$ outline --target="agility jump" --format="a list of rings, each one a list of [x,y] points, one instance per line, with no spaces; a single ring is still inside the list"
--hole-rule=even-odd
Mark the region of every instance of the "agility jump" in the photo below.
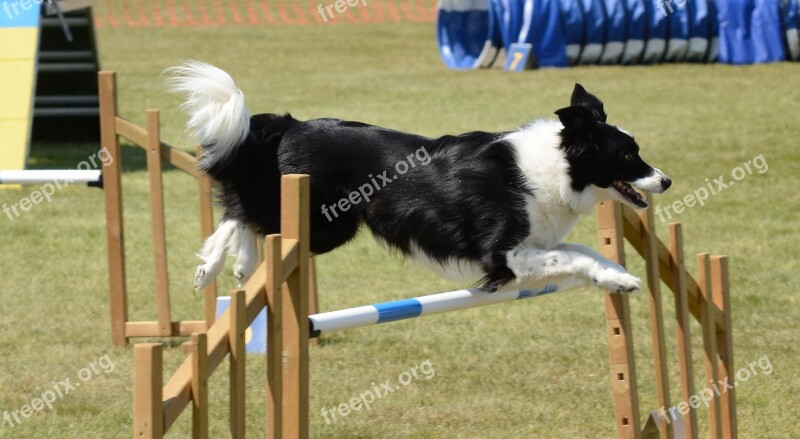
[[[494,293],[465,290],[312,315],[308,314],[308,178],[304,176],[283,176],[282,235],[271,235],[266,238],[265,261],[244,288],[233,293],[231,306],[206,333],[192,334],[193,352],[162,388],[162,344],[135,345],[135,391],[134,428],[136,437],[160,438],[174,423],[182,411],[192,404],[194,437],[205,437],[208,425],[207,380],[219,364],[230,354],[231,384],[230,430],[233,437],[240,437],[244,427],[244,330],[263,307],[267,307],[268,438],[309,438],[308,425],[308,342],[310,337],[328,332],[554,293],[553,287],[537,291]],[[699,283],[695,282],[682,265],[682,242],[680,225],[670,226],[670,251],[652,232],[652,214],[648,211],[639,216],[612,202],[598,206],[601,249],[606,256],[622,262],[622,238],[626,236],[637,251],[646,256],[655,365],[659,406],[670,407],[659,278],[670,288],[676,288],[681,393],[686,399],[695,394],[688,324],[690,316],[696,317],[702,326],[707,379],[726,379],[732,369],[732,355],[726,257],[700,254]],[[642,433],[629,314],[628,294],[606,294],[607,328],[611,361],[611,376],[618,438],[644,438]],[[730,391],[711,401],[708,413],[711,436],[736,437],[734,392]],[[696,411],[692,411],[681,420],[684,437],[698,438]],[[662,424],[659,433],[662,437],[673,437],[672,427],[678,423]]]
[[[314,313],[314,279],[309,249],[309,184],[307,176],[284,176],[282,182],[281,235],[269,235],[265,239],[264,261],[243,289],[233,291],[229,308],[215,321],[208,300],[216,295],[206,292],[206,320],[172,323],[160,305],[169,295],[158,288],[159,318],[157,322],[127,322],[119,168],[109,167],[104,178],[109,226],[109,251],[113,338],[120,345],[135,336],[178,336],[191,334],[191,353],[164,385],[161,343],[136,344],[134,348],[134,435],[141,438],[162,438],[188,405],[192,406],[193,437],[202,438],[208,435],[208,378],[227,356],[230,363],[230,433],[233,438],[242,437],[245,425],[244,395],[245,330],[262,309],[267,308],[267,429],[269,438],[308,438],[309,341],[323,333],[543,295],[565,289],[548,285],[539,290],[497,293],[464,290],[319,314]],[[656,236],[652,210],[635,212],[616,203],[604,202],[597,205],[600,254],[624,266],[624,239],[645,259],[657,401],[648,402],[648,407],[671,407],[661,292],[661,281],[674,293],[677,337],[669,340],[677,344],[682,401],[695,394],[689,319],[694,318],[702,327],[705,379],[716,381],[726,379],[734,369],[728,280],[727,257],[698,254],[698,275],[696,281],[683,266],[683,242],[680,224],[670,224],[668,247]],[[628,294],[606,294],[606,331],[609,344],[610,372],[616,431],[619,438],[651,437],[642,431]],[[163,218],[163,189],[160,184],[160,161],[164,159],[195,176],[195,158],[160,141],[157,110],[147,111],[147,128],[139,127],[117,115],[114,73],[100,73],[101,109],[104,145],[118,158],[120,135],[147,149],[154,219]],[[730,390],[709,402],[708,423],[711,437],[736,437],[735,390]],[[679,424],[684,438],[698,438],[697,409],[693,409],[678,423],[660,423],[656,438],[673,438],[673,428]],[[157,270],[166,270],[164,241],[154,239]],[[204,236],[211,233],[210,204],[201,216]],[[199,177],[201,197],[208,197],[210,186]],[[154,227],[154,238],[163,232],[163,219],[159,231]]]

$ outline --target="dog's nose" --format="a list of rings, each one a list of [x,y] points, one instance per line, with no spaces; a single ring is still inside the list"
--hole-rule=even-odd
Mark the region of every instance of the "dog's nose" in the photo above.
[[[665,191],[671,186],[672,182],[668,177],[664,177],[661,181],[661,185],[663,190]]]

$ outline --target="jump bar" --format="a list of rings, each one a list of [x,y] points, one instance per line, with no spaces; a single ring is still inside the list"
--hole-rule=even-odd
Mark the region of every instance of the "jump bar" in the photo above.
[[[543,288],[536,290],[523,290],[489,293],[476,289],[459,290],[414,298],[376,304],[317,314],[309,316],[311,337],[316,337],[324,333],[360,327],[465,309],[542,296],[556,292],[559,288],[555,285],[547,285]]]
[[[0,170],[0,184],[39,185],[57,182],[61,184],[83,183],[93,187],[102,187],[102,172],[99,170]]]

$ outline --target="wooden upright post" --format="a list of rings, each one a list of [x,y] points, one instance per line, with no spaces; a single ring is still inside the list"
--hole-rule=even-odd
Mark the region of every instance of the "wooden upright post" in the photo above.
[[[192,374],[191,387],[193,439],[207,439],[209,431],[208,418],[208,379],[209,375],[208,368],[207,341],[207,335],[204,333],[194,333],[191,338]]]
[[[309,243],[309,215],[310,181],[308,176],[288,175],[282,178],[281,201],[281,225],[282,237],[288,242],[296,242],[298,267],[288,276],[282,290],[283,322],[283,404],[282,409],[283,437],[305,439],[309,437],[308,423],[309,419],[309,364],[308,353],[309,323],[308,319]]]
[[[266,279],[265,288],[267,308],[267,353],[266,357],[267,365],[267,404],[266,435],[267,439],[282,439],[284,434],[281,420],[283,401],[282,385],[283,351],[283,314],[282,301],[283,267],[282,258],[281,235],[268,235],[265,241],[265,257]]]
[[[648,208],[640,212],[643,226],[643,237],[645,262],[649,295],[649,310],[656,386],[659,406],[667,409],[671,408],[667,366],[665,337],[664,333],[663,314],[659,265],[659,257],[657,247],[658,238],[656,232],[652,208]],[[659,439],[673,439],[673,433],[672,422],[662,422],[659,431]],[[652,195],[648,194],[647,199],[649,206],[653,205]]]
[[[229,336],[230,356],[230,393],[229,397],[230,415],[230,438],[235,439],[245,438],[245,363],[246,359],[245,340],[247,325],[245,312],[246,312],[245,292],[242,288],[232,292],[230,306],[231,311],[230,316]]]
[[[149,175],[151,211],[151,227],[153,239],[153,246],[155,270],[155,286],[158,323],[158,335],[165,336],[172,336],[167,258],[162,173],[160,141],[159,111],[151,109],[146,111],[146,119],[147,141],[146,149],[148,174]]]
[[[724,331],[717,330],[718,370],[719,378],[724,381],[727,377],[731,383],[734,379],[732,328],[732,321],[729,288],[728,260],[727,256],[712,256],[711,261],[712,288],[714,303],[722,312],[723,317]],[[727,439],[736,439],[738,435],[736,422],[735,389],[729,389],[720,396],[722,430],[722,436]]]
[[[697,254],[698,270],[698,277],[697,281],[700,287],[703,302],[701,308],[701,322],[703,330],[704,360],[707,381],[715,383],[719,380],[716,322],[713,317],[715,305],[713,300],[710,257],[708,253]],[[709,436],[713,439],[723,439],[722,432],[720,402],[715,396],[708,401],[709,425]]]
[[[675,302],[677,340],[680,368],[682,401],[688,401],[690,397],[696,394],[695,390],[691,340],[690,321],[687,274],[684,264],[683,235],[680,223],[670,223],[669,228],[669,237],[671,261],[671,267],[675,281],[676,288],[674,292]],[[690,411],[684,418],[684,438],[689,439],[697,439],[698,435],[696,409],[690,407]],[[668,413],[671,417],[674,413]]]
[[[318,313],[318,299],[316,270],[316,266],[314,258],[310,256],[309,261],[309,267],[308,271],[309,275],[309,284],[308,291],[309,299],[308,312],[310,316]],[[309,344],[312,346],[318,346],[320,339],[319,337],[309,338]]]
[[[605,298],[607,334],[611,367],[611,382],[614,400],[615,422],[618,438],[623,439],[641,438],[641,431],[639,413],[638,394],[633,347],[633,337],[630,319],[628,294],[606,293]],[[624,265],[624,248],[621,206],[617,203],[606,201],[598,204],[598,230],[601,254],[611,260]]]
[[[121,181],[121,154],[119,140],[116,131],[117,102],[116,83],[116,77],[114,72],[104,71],[99,73],[99,91],[100,113],[101,144],[108,152],[112,160],[103,168],[103,175],[108,253],[109,291],[112,343],[118,346],[123,346],[127,344],[126,331],[125,325],[128,319],[127,312],[127,297],[125,263]]]
[[[162,344],[147,343],[134,345],[134,430],[133,439],[162,439],[164,432],[164,418],[162,408],[162,390],[163,380],[162,375],[163,361]]]

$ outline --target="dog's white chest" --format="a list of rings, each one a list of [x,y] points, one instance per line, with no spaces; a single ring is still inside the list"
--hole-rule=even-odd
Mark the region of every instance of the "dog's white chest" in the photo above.
[[[577,213],[573,212],[566,206],[557,202],[554,203],[539,199],[535,196],[528,196],[526,200],[526,209],[530,226],[529,234],[524,242],[530,246],[542,249],[551,249],[561,243],[566,235],[572,230],[577,223],[579,216]]]

